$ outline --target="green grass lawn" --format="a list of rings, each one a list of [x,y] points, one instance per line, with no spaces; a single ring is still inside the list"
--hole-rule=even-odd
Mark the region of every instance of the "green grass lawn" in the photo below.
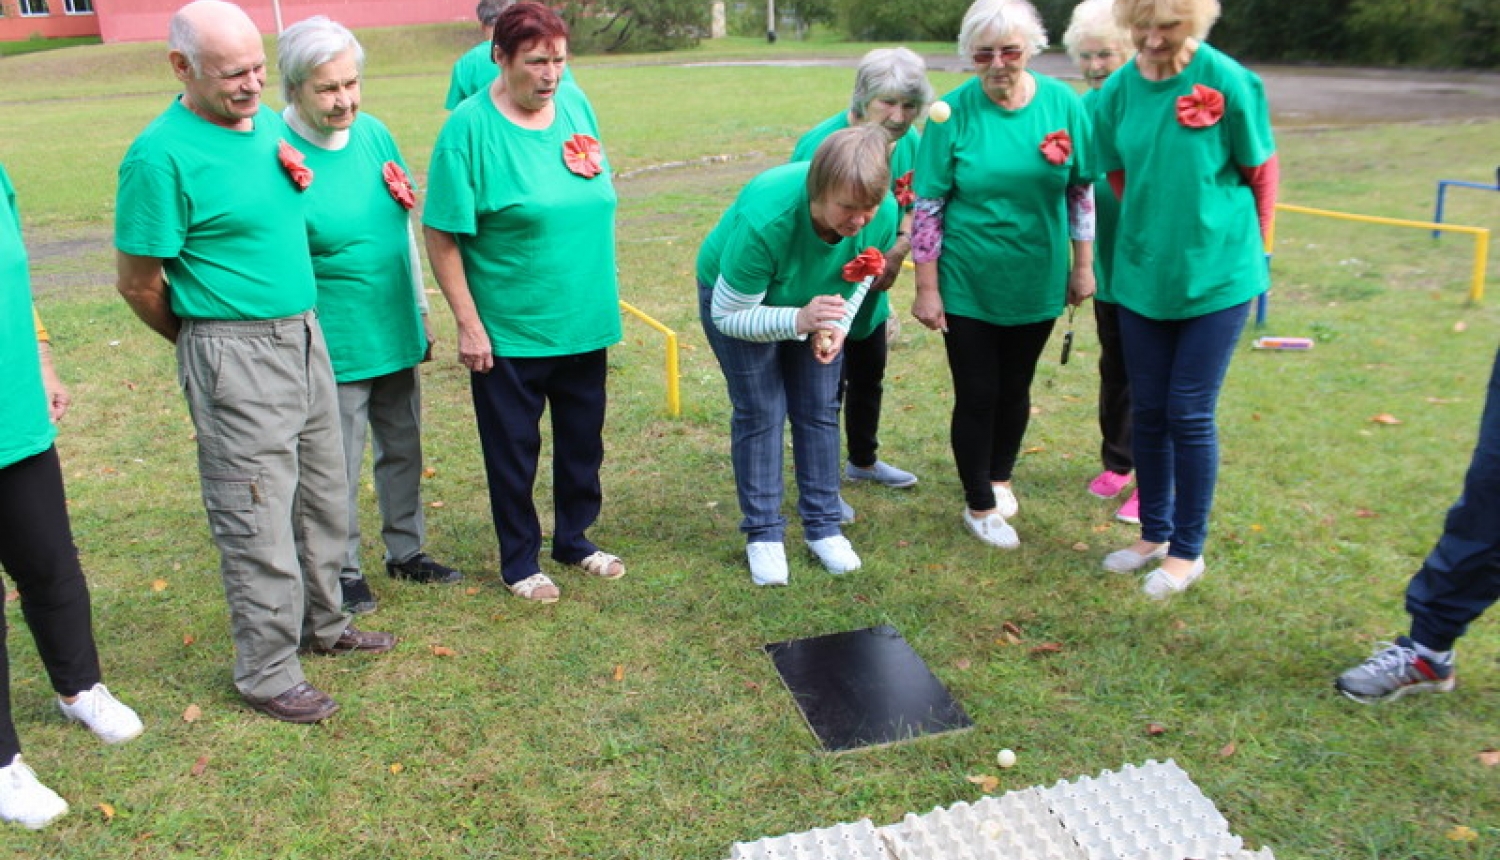
[[[1203,582],[1165,607],[1144,600],[1136,578],[1102,573],[1099,559],[1135,536],[1083,488],[1098,469],[1092,320],[1081,312],[1073,362],[1059,367],[1055,341],[1034,385],[1035,414],[1018,474],[1020,551],[992,552],[964,533],[946,429],[951,393],[940,340],[909,319],[910,279],[893,298],[904,324],[888,376],[882,455],[923,478],[911,491],[847,488],[860,520],[846,531],[866,562],[858,574],[830,578],[793,546],[790,588],[752,589],[738,536],[723,382],[696,322],[691,272],[697,244],[746,178],[784,159],[801,132],[846,105],[849,68],[669,66],[715,53],[579,60],[576,74],[594,101],[619,179],[622,295],[681,334],[683,417],[667,418],[660,335],[627,318],[624,343],[612,351],[604,514],[591,536],[631,565],[625,580],[597,583],[549,565],[565,595],[556,607],[529,606],[503,593],[464,373],[453,360],[452,320],[434,294],[442,345],[425,374],[430,550],[470,573],[459,587],[422,587],[384,579],[375,543],[364,554],[382,608],[361,625],[397,633],[403,644],[384,658],[309,659],[309,677],[344,706],[319,727],[290,727],[247,712],[231,685],[226,611],[200,504],[192,435],[168,346],[141,326],[114,293],[110,237],[115,168],[127,144],[174,93],[161,45],[75,48],[0,62],[0,156],[15,182],[28,231],[37,295],[76,402],[59,438],[78,544],[90,577],[107,682],[148,721],[147,734],[122,748],[103,748],[59,717],[27,636],[10,635],[15,711],[29,762],[75,811],[41,834],[0,829],[0,856],[64,858],[726,858],[733,843],[867,817],[881,825],[981,794],[967,776],[997,774],[1002,792],[1170,756],[1185,768],[1246,840],[1283,858],[1500,858],[1500,771],[1476,756],[1500,744],[1500,620],[1484,618],[1461,644],[1457,693],[1366,708],[1334,694],[1332,676],[1402,629],[1401,590],[1438,533],[1472,447],[1500,311],[1466,305],[1472,240],[1287,214],[1278,227],[1270,326],[1245,334],[1220,406],[1223,464]],[[970,731],[841,756],[820,755],[760,645],[882,623],[897,626],[976,721]],[[1491,177],[1497,121],[1282,132],[1284,202],[1400,218],[1429,218],[1435,179]],[[473,38],[458,27],[369,34],[365,108],[390,124],[420,177],[441,121],[448,64]],[[1484,227],[1500,224],[1496,195],[1454,193],[1447,219]],[[1317,337],[1311,353],[1253,353],[1248,344],[1259,333]],[[373,490],[363,498],[367,536],[376,533]],[[1017,750],[1016,768],[996,770],[997,749]],[[723,56],[753,57],[761,51],[742,39]],[[818,46],[817,52],[856,55],[869,46]],[[1478,834],[1470,843],[1448,838],[1457,825]],[[13,600],[6,619],[25,628]]]

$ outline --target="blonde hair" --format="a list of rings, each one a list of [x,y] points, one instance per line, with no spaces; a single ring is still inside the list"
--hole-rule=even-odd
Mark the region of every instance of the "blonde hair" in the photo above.
[[[889,152],[890,138],[879,125],[865,125],[842,129],[828,136],[817,148],[808,171],[807,186],[809,200],[818,201],[835,189],[848,188],[855,194],[860,204],[873,207],[879,205],[889,191],[890,183]]]
[[[1135,25],[1160,21],[1183,20],[1195,38],[1204,39],[1221,14],[1220,0],[1116,0],[1114,7],[1115,21],[1123,28],[1128,29]]]

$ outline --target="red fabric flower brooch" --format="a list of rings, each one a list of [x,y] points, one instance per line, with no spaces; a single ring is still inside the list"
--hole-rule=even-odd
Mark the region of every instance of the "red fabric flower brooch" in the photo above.
[[[583,134],[575,134],[563,143],[563,154],[565,165],[571,172],[587,179],[595,177],[602,172],[602,152],[599,142],[591,136]]]
[[[393,161],[387,161],[382,168],[383,178],[390,194],[404,209],[411,210],[415,204],[414,188],[409,177],[399,164]]]
[[[1061,165],[1066,162],[1073,152],[1073,143],[1068,131],[1064,129],[1047,134],[1038,148],[1045,159],[1052,165]]]
[[[902,208],[909,206],[915,201],[916,196],[912,188],[914,171],[909,170],[895,181],[894,197]]]
[[[1177,118],[1181,125],[1188,128],[1206,128],[1215,125],[1222,117],[1225,105],[1224,96],[1219,91],[1201,84],[1195,84],[1190,94],[1179,97],[1176,101]]]
[[[299,191],[306,190],[311,184],[313,180],[313,171],[305,165],[304,155],[284,140],[279,140],[278,151],[278,158],[282,167]]]
[[[882,253],[875,247],[869,247],[849,262],[845,264],[842,270],[843,279],[850,282],[856,283],[868,278],[877,277],[885,271],[885,259]]]

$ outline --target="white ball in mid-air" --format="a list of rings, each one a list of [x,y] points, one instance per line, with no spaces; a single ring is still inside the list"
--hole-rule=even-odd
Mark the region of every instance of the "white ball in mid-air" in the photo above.
[[[929,109],[928,116],[931,121],[939,123],[944,123],[951,117],[951,109],[948,103],[940,101],[933,103]]]
[[[1000,767],[1005,768],[1013,767],[1016,763],[1017,759],[1015,752],[1009,749],[1002,749],[997,754],[997,762]]]

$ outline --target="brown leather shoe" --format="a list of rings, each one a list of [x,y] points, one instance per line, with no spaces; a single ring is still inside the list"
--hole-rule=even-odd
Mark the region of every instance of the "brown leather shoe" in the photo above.
[[[246,700],[251,707],[276,719],[286,722],[300,724],[316,723],[330,717],[339,710],[339,705],[331,698],[304,681],[271,699],[259,702]]]
[[[351,625],[345,629],[331,646],[314,645],[309,649],[313,654],[326,655],[338,655],[358,652],[375,653],[382,653],[390,651],[396,643],[396,637],[389,633],[358,630]]]

